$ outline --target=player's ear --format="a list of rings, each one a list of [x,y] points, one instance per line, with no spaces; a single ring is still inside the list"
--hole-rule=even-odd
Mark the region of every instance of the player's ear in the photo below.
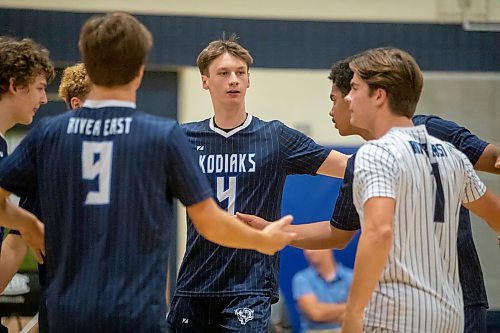
[[[75,97],[72,97],[70,100],[70,109],[76,109],[81,108],[83,103],[82,102],[79,98]]]
[[[9,92],[14,93],[16,93],[18,89],[18,87],[17,87],[15,78],[11,77],[9,80]]]
[[[250,86],[250,72],[248,72],[247,75],[248,79],[247,86],[248,89]]]
[[[208,82],[208,76],[206,75],[201,75],[202,85],[203,89],[207,90],[209,89]]]
[[[377,88],[375,92],[375,100],[377,105],[381,105],[385,102],[387,101],[387,94],[386,90],[381,88]]]

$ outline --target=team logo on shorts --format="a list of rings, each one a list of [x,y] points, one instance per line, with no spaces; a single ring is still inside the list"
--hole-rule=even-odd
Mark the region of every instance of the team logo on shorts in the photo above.
[[[246,323],[254,318],[254,310],[247,308],[239,308],[235,310],[235,314],[236,314],[238,319],[242,325],[245,325]]]

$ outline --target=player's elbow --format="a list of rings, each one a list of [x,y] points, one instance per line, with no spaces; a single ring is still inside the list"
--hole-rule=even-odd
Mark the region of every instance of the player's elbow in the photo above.
[[[381,245],[391,243],[393,239],[394,233],[393,226],[392,228],[392,223],[379,223],[375,225],[373,224],[371,225],[373,226],[362,231],[365,235],[370,237],[373,241]]]
[[[380,228],[375,238],[377,242],[378,243],[383,246],[384,245],[391,244],[393,240],[393,229],[391,228]]]
[[[357,230],[352,231],[350,230],[344,230],[336,228],[330,225],[329,227],[328,234],[325,230],[325,232],[328,236],[327,242],[327,246],[321,248],[327,248],[338,249],[340,250],[345,248],[353,238]]]
[[[333,246],[331,247],[333,248],[341,250],[343,249],[349,244],[353,237],[355,233],[355,231],[350,231],[352,232],[344,232],[346,233],[337,239],[337,243]]]

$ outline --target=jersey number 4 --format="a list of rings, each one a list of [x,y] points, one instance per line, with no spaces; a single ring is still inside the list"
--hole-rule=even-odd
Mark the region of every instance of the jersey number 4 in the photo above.
[[[82,178],[86,180],[93,180],[98,176],[98,187],[97,191],[89,191],[86,197],[85,204],[90,205],[100,205],[109,204],[110,200],[110,188],[111,172],[113,149],[113,142],[109,141],[97,142],[83,141],[82,152]]]
[[[227,205],[227,210],[230,215],[235,215],[235,209],[236,187],[236,177],[229,177],[229,183],[227,189],[225,183],[225,177],[216,177],[217,185],[217,199],[221,204],[224,200],[228,200]]]

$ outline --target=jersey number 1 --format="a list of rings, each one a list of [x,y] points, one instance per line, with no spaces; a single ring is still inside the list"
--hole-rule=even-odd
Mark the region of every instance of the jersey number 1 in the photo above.
[[[110,200],[110,189],[111,171],[113,147],[113,142],[109,141],[97,142],[83,141],[82,152],[82,177],[86,180],[93,180],[98,177],[98,191],[89,191],[86,197],[85,204],[92,205],[98,205],[109,204]]]

